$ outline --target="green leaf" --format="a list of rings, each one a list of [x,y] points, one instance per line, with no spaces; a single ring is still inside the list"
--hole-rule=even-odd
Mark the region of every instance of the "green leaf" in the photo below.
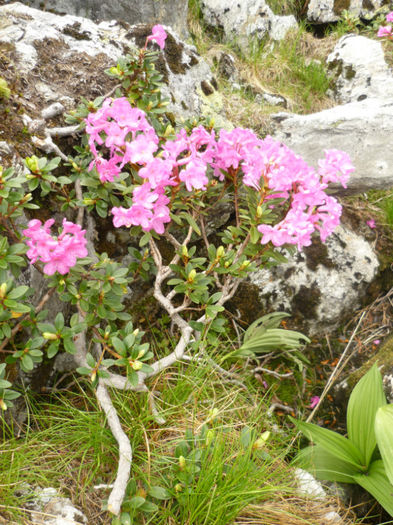
[[[23,370],[28,372],[34,369],[34,364],[32,358],[27,354],[26,354],[22,357],[21,364]]]
[[[150,513],[157,512],[159,508],[158,507],[155,503],[149,501],[145,501],[139,508],[139,511]]]
[[[67,352],[71,354],[75,354],[76,350],[75,344],[71,338],[64,338],[63,343],[64,347]]]
[[[29,287],[27,286],[20,286],[13,289],[8,293],[7,292],[7,297],[14,300],[19,298],[21,297],[28,291]]]
[[[296,457],[293,464],[311,472],[316,478],[322,480],[345,483],[356,483],[353,476],[358,474],[358,470],[352,465],[338,458],[334,455],[327,451],[319,445],[305,447]]]
[[[358,484],[370,493],[393,518],[393,487],[389,481],[384,468],[382,460],[377,460],[372,463],[367,473],[354,476],[354,478]]]
[[[47,350],[47,354],[48,358],[52,358],[58,353],[59,349],[59,345],[54,343],[51,343]]]
[[[337,433],[310,423],[298,421],[289,416],[290,420],[311,440],[339,459],[354,466],[361,472],[365,470],[365,468],[361,462],[361,454],[351,441]]]
[[[12,385],[13,384],[8,381],[3,379],[0,379],[0,389],[10,388]]]
[[[377,411],[375,419],[375,431],[378,447],[381,454],[387,476],[391,484],[393,484],[393,405],[391,404],[380,407]]]
[[[201,235],[201,233],[200,229],[195,220],[189,213],[183,212],[179,215],[181,215],[181,217],[185,219],[191,227],[197,234],[197,235]]]
[[[132,520],[130,514],[125,512],[122,512],[120,516],[120,525],[132,525]],[[113,525],[113,521],[112,524]]]
[[[386,405],[386,400],[383,388],[382,379],[381,375],[376,364],[374,365],[357,384],[350,395],[347,411],[347,421],[348,437],[361,452],[362,462],[365,466],[369,465],[374,450],[376,446],[376,439],[374,425],[376,414],[379,407]]]
[[[146,499],[140,496],[135,496],[126,502],[126,504],[127,508],[134,509],[136,509],[142,506],[145,503]]]
[[[169,492],[166,488],[158,486],[153,486],[149,488],[148,493],[150,496],[160,500],[166,500],[171,498],[171,496]]]
[[[91,369],[86,367],[78,367],[76,370],[79,374],[84,375],[90,375],[91,373]]]
[[[55,327],[58,332],[60,332],[63,330],[64,326],[64,317],[62,313],[60,311],[56,316],[54,323]]]
[[[86,361],[88,365],[92,368],[95,368],[96,364],[96,362],[93,356],[89,353],[87,353],[86,356]]]
[[[111,340],[111,342],[116,351],[121,355],[125,355],[126,353],[126,347],[124,343],[117,337],[113,337]]]

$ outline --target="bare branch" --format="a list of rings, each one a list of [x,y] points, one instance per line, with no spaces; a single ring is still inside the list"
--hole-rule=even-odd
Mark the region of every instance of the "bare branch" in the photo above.
[[[116,411],[105,386],[100,381],[96,390],[96,396],[102,409],[106,415],[109,427],[119,446],[119,458],[117,474],[113,487],[108,500],[108,510],[117,516],[120,512],[122,503],[124,499],[126,489],[129,479],[132,461],[132,448],[129,440],[122,428]]]
[[[252,370],[253,374],[256,374],[260,372],[267,374],[279,379],[291,377],[293,376],[293,372],[285,373],[281,374],[275,371],[259,366],[255,368]]]

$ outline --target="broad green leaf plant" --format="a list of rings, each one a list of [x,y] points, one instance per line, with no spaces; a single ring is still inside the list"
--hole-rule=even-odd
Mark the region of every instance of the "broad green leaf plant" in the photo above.
[[[374,365],[357,384],[353,390],[350,397],[347,410],[347,425],[348,437],[343,436],[331,430],[323,428],[317,425],[291,419],[295,424],[314,444],[301,451],[294,461],[310,471],[319,479],[329,481],[358,484],[371,494],[392,517],[393,515],[393,404],[387,404],[383,388],[382,378],[378,366]]]

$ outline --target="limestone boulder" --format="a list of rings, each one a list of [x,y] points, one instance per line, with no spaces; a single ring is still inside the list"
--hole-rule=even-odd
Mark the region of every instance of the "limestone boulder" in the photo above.
[[[371,18],[375,13],[375,11],[387,3],[385,0],[310,0],[308,4],[307,17],[309,22],[319,24],[334,22],[339,20],[344,10],[348,11],[349,14],[358,17]]]
[[[354,232],[349,225],[340,225],[324,244],[316,240],[313,245],[288,257],[288,262],[269,269],[262,269],[252,273],[242,286],[233,303],[240,314],[248,316],[252,313],[252,318],[248,317],[246,321],[251,321],[269,311],[284,311],[291,314],[291,321],[308,335],[323,334],[335,329],[345,320],[351,318],[359,307],[369,288],[378,273],[379,261],[372,245],[362,236]]]
[[[329,74],[333,83],[332,96],[339,104],[360,101],[370,98],[391,99],[393,95],[393,75],[385,60],[381,42],[358,35],[351,34],[343,36],[327,59],[327,63]]]
[[[0,6],[0,76],[6,79],[17,99],[3,114],[0,124],[0,162],[15,157],[15,150],[19,158],[32,154],[32,149],[25,132],[31,119],[54,126],[61,124],[61,115],[41,112],[54,103],[63,105],[60,113],[75,108],[82,97],[91,100],[111,92],[116,82],[105,74],[105,70],[114,65],[119,57],[125,55],[137,46],[143,46],[146,38],[151,32],[151,25],[131,26],[124,22],[106,21],[97,24],[89,19],[68,15],[62,16],[28,7],[21,2]],[[214,116],[218,122],[223,108],[214,77],[209,66],[196,52],[195,48],[184,43],[170,28],[166,28],[168,35],[165,48],[161,53],[157,66],[165,80],[164,94],[171,100],[167,111],[178,121],[203,113]]]
[[[334,107],[317,113],[306,115],[299,115],[281,112],[273,116],[274,137],[283,142],[313,166],[317,166],[318,159],[323,158],[323,149],[339,149],[348,153],[355,167],[355,171],[349,180],[347,190],[343,190],[341,186],[331,186],[336,193],[361,193],[373,189],[390,189],[393,185],[393,176],[392,172],[393,158],[393,152],[391,146],[391,138],[393,131],[393,102],[389,100],[368,98],[360,102],[354,102]]]
[[[114,20],[127,22],[132,25],[142,23],[153,25],[158,23],[169,26],[178,34],[182,37],[186,37],[188,33],[187,24],[188,0],[113,0],[109,1],[95,0],[46,0],[44,3],[40,0],[22,0],[25,5],[39,9],[43,9],[61,15],[68,14],[88,18],[96,22],[107,20]]]
[[[278,16],[273,12],[264,0],[201,0],[201,10],[206,24],[222,32],[227,40],[236,41],[241,48],[246,50],[249,44],[250,40],[255,39],[260,40],[268,36],[274,40],[279,40],[283,39],[289,30],[297,27],[297,23],[294,16]]]

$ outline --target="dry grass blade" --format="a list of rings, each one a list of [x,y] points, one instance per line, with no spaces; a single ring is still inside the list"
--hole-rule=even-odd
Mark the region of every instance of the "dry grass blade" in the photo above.
[[[249,505],[242,513],[235,522],[235,525],[327,525],[327,520],[326,515],[332,512],[338,513],[341,517],[341,525],[350,525],[355,523],[356,515],[350,510],[345,510],[334,500],[328,500],[324,501],[308,499],[297,497],[286,497],[282,496],[281,499],[266,502],[260,505]]]

